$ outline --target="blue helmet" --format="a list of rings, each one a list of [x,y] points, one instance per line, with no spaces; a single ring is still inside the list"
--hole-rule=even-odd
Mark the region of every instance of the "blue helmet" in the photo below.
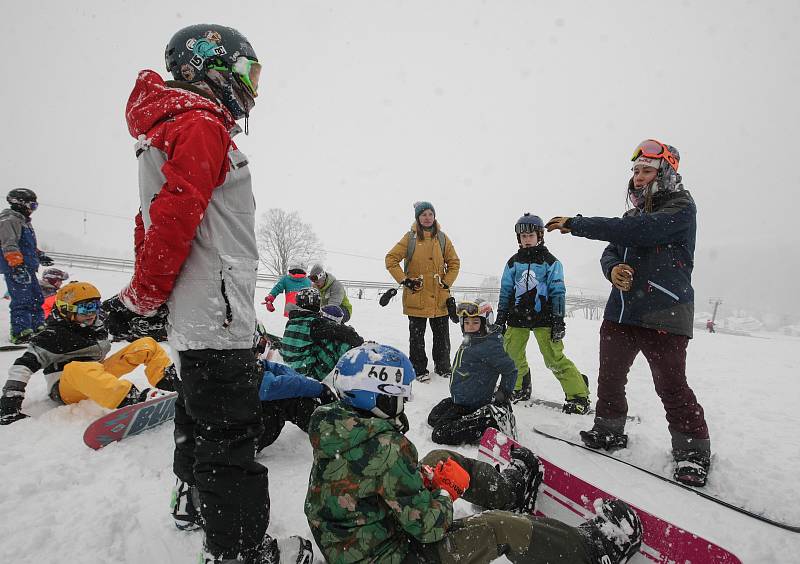
[[[396,417],[403,412],[404,402],[411,397],[411,386],[416,376],[414,369],[406,355],[394,347],[375,343],[366,343],[349,351],[342,356],[333,370],[333,384],[342,402],[357,409],[370,412],[380,418],[389,419]]]
[[[543,244],[544,236],[544,223],[539,216],[525,212],[523,216],[518,219],[515,225],[515,232],[519,243],[521,233],[538,233],[539,246]]]

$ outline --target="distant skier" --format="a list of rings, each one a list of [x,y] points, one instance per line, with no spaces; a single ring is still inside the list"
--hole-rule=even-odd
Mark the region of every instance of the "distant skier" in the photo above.
[[[420,461],[415,446],[404,436],[410,425],[403,408],[410,396],[415,374],[408,357],[393,347],[372,343],[351,350],[338,361],[332,380],[341,400],[318,408],[311,417],[308,435],[315,454],[304,507],[308,523],[327,563],[338,564],[353,562],[486,564],[504,555],[513,564],[556,562],[568,564],[619,564],[635,554],[642,541],[642,525],[636,513],[620,500],[606,500],[599,515],[575,528],[552,518],[532,516],[542,472],[538,458],[524,446],[511,450],[512,464],[500,473],[491,465],[448,450],[434,450]],[[454,520],[453,504],[459,497],[478,506],[492,510]]]
[[[45,318],[49,317],[55,302],[55,296],[58,289],[62,286],[63,282],[69,279],[69,274],[65,271],[57,268],[49,267],[43,271],[39,284],[44,297],[43,308]]]
[[[713,320],[709,319],[706,323],[706,327],[708,332],[711,333],[715,333],[715,324]]]
[[[0,424],[7,425],[27,416],[20,411],[30,376],[42,369],[50,398],[60,404],[72,404],[88,398],[107,408],[112,409],[145,401],[162,395],[158,390],[175,391],[176,371],[171,359],[161,346],[152,339],[144,338],[130,344],[108,357],[111,346],[107,332],[98,314],[100,307],[100,294],[96,287],[87,282],[72,282],[57,290],[54,312],[46,321],[44,329],[34,335],[26,351],[10,367],[0,402]],[[141,365],[145,365],[145,374],[152,388],[138,389],[131,381],[119,378]]]
[[[532,392],[532,378],[526,355],[529,336],[533,333],[546,367],[550,369],[561,385],[565,398],[563,409],[565,413],[586,414],[590,406],[588,385],[586,379],[565,354],[563,340],[566,334],[565,315],[565,298],[566,292],[562,263],[544,247],[544,225],[540,217],[526,212],[514,225],[519,250],[506,263],[502,275],[497,318],[498,325],[505,327],[504,340],[505,349],[515,362],[518,374],[512,399],[513,403],[530,400]]]
[[[499,327],[493,324],[494,314],[490,303],[480,298],[473,301],[464,301],[457,303],[456,309],[464,336],[463,342],[455,354],[450,385],[450,397],[444,399],[432,409],[428,417],[428,423],[433,427],[432,438],[434,443],[454,445],[478,443],[487,427],[493,427],[511,435],[508,426],[514,417],[510,401],[517,378],[517,370],[512,359],[503,348],[503,338]]]
[[[44,314],[42,308],[44,299],[36,275],[39,265],[48,266],[53,265],[53,260],[37,248],[37,238],[31,222],[31,215],[38,207],[37,196],[32,190],[25,188],[15,188],[10,191],[6,198],[10,208],[0,211],[0,246],[3,256],[0,262],[0,272],[4,275],[10,299],[10,342],[17,344],[29,342],[34,332],[44,325]]]
[[[312,285],[303,266],[298,264],[289,265],[288,273],[280,278],[267,295],[263,303],[269,312],[274,312],[275,310],[273,303],[279,294],[285,293],[284,317],[288,317],[291,306],[295,303],[297,292]]]
[[[628,183],[627,194],[633,207],[620,218],[555,216],[546,225],[548,231],[558,230],[575,236],[610,242],[600,259],[603,272],[614,286],[607,303],[600,333],[600,356],[597,410],[593,429],[581,432],[582,441],[592,448],[625,448],[628,436],[623,434],[628,406],[625,391],[629,369],[639,352],[643,353],[651,369],[656,391],[664,406],[671,436],[676,480],[692,486],[705,486],[711,462],[711,445],[704,413],[686,379],[686,350],[693,331],[694,317],[694,293],[691,283],[696,236],[696,206],[689,192],[684,189],[678,169],[680,157],[676,148],[648,138],[637,146],[633,155],[633,176]]]

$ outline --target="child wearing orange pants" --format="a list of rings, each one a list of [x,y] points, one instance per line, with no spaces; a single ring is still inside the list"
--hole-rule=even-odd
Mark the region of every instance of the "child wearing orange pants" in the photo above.
[[[8,424],[26,417],[21,411],[26,385],[32,375],[39,370],[43,371],[51,399],[66,404],[72,404],[88,398],[107,408],[113,409],[147,400],[160,395],[158,390],[173,391],[175,386],[176,372],[169,355],[153,338],[147,337],[136,340],[107,358],[111,345],[106,329],[98,315],[100,300],[99,291],[90,283],[74,282],[61,288],[56,295],[56,305],[43,330],[34,335],[25,353],[12,364],[0,400],[0,424]],[[120,377],[133,371],[138,365],[144,365],[148,382],[157,389],[138,390],[130,381]]]

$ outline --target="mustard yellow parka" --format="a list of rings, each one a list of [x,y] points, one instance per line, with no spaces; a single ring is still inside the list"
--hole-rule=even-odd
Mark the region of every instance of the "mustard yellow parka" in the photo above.
[[[407,277],[414,278],[422,275],[423,283],[422,289],[413,293],[407,288],[403,287],[403,311],[406,316],[431,318],[444,316],[448,314],[445,303],[450,294],[449,290],[444,288],[439,280],[449,288],[456,280],[460,267],[460,260],[450,239],[445,235],[444,254],[437,236],[432,236],[430,231],[424,231],[424,239],[417,239],[415,248],[407,274],[401,264],[406,257],[410,233],[406,232],[402,239],[385,256],[385,266],[394,279],[399,283]],[[413,223],[410,229],[416,231],[417,224]],[[437,222],[435,223],[437,230],[442,230]]]

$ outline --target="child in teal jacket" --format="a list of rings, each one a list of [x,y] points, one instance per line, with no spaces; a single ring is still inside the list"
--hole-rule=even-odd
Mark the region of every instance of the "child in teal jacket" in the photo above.
[[[265,298],[264,304],[269,312],[274,312],[275,308],[273,302],[279,294],[285,292],[285,299],[284,316],[288,318],[289,304],[296,304],[296,295],[299,290],[312,286],[303,266],[293,265],[289,267],[288,274],[280,278]]]

